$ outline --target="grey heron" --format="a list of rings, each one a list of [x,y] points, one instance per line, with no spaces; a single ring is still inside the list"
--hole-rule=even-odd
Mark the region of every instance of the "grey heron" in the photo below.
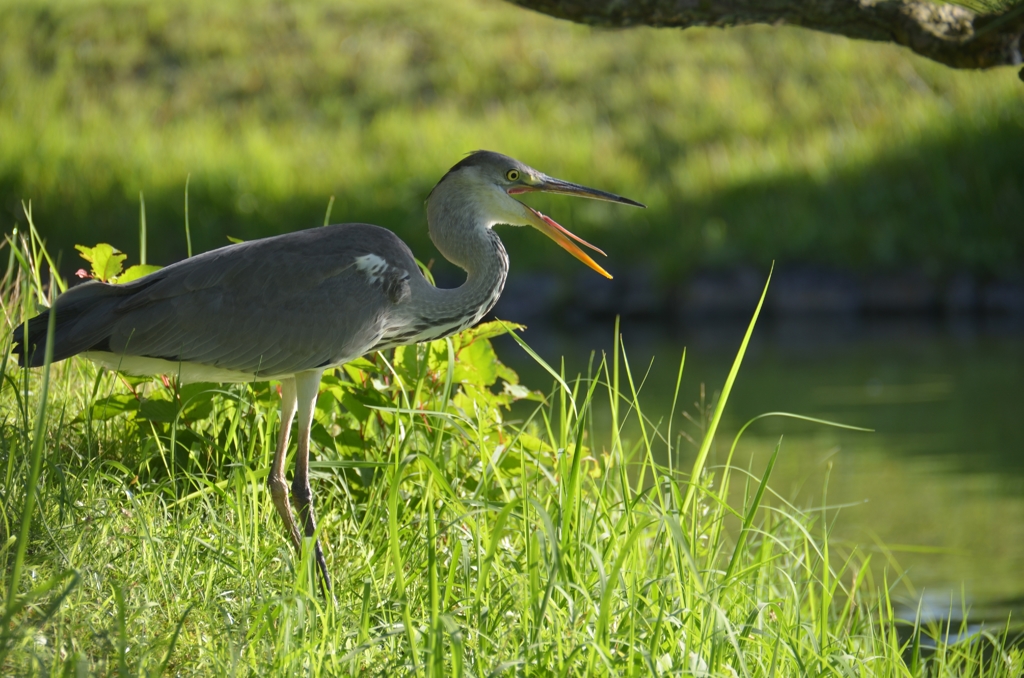
[[[54,362],[80,354],[110,369],[137,375],[170,375],[183,381],[242,382],[280,380],[282,397],[280,431],[267,486],[293,546],[301,553],[302,537],[313,538],[314,556],[326,590],[331,582],[316,528],[308,470],[310,430],[321,377],[324,371],[374,351],[442,338],[474,325],[493,307],[502,291],[508,268],[508,255],[492,227],[498,224],[535,227],[598,273],[612,277],[576,244],[596,249],[513,195],[536,191],[572,195],[643,207],[640,203],[616,195],[556,179],[502,154],[477,150],[452,167],[433,188],[426,202],[429,235],[441,254],[468,274],[465,283],[454,289],[435,288],[423,277],[408,246],[388,229],[366,224],[345,224],[311,229],[227,246],[183,260],[123,286],[91,281],[69,289],[55,300]],[[16,351],[21,365],[43,365],[48,313],[43,313],[15,330]],[[285,464],[291,426],[296,416],[298,442],[291,496],[303,527],[301,533],[288,501]]]

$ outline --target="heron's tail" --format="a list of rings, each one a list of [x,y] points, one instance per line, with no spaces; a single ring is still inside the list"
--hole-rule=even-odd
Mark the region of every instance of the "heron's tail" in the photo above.
[[[117,305],[126,293],[131,293],[125,287],[93,281],[72,288],[57,298],[52,312],[56,314],[54,338],[53,363],[87,350],[101,350],[108,340]],[[35,367],[43,365],[50,310],[47,311],[18,326],[13,333],[13,352],[17,357],[19,365]]]

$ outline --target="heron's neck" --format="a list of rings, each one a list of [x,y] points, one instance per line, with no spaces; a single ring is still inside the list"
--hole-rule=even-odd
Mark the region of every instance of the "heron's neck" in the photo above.
[[[442,337],[475,324],[493,307],[502,292],[508,271],[508,257],[499,237],[490,227],[489,223],[468,206],[462,205],[440,209],[435,195],[428,206],[428,221],[431,239],[446,259],[466,271],[467,278],[464,284],[455,289],[441,289],[427,286],[422,292],[421,302],[416,309],[420,321],[443,332]]]

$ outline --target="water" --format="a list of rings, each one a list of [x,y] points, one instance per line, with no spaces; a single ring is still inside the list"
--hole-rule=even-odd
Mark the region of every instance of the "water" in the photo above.
[[[770,485],[781,496],[802,507],[843,506],[828,515],[836,520],[832,538],[872,551],[878,574],[891,553],[898,565],[889,565],[890,580],[902,569],[906,574],[904,596],[911,608],[923,596],[926,615],[958,617],[962,600],[972,609],[972,616],[994,620],[1024,611],[1024,324],[1021,319],[885,320],[827,317],[799,320],[762,322],[756,330],[729,402],[719,441],[731,441],[736,429],[753,416],[768,411],[788,411],[875,429],[874,433],[851,432],[782,419],[759,421],[743,436],[735,463],[760,473],[781,435],[784,443]],[[631,323],[623,326],[624,342],[636,379],[647,373],[641,396],[646,414],[656,419],[668,415],[681,350],[688,347],[680,407],[695,415],[702,382],[709,398],[720,390],[745,329],[744,322],[696,322],[682,331]],[[588,353],[612,350],[612,322],[565,330],[532,327],[523,337],[555,366],[564,354],[569,372],[585,370]],[[501,339],[497,350],[531,388],[551,382],[512,341]],[[696,449],[684,445],[682,464],[687,469]],[[723,462],[728,447],[719,442],[717,462]]]

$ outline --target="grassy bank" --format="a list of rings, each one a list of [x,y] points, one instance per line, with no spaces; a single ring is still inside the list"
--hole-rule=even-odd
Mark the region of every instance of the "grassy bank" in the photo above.
[[[654,261],[664,277],[678,277],[694,267],[738,262],[811,261],[862,269],[915,266],[937,276],[960,270],[997,274],[1018,270],[1024,256],[1024,89],[1013,71],[955,72],[888,45],[865,43],[794,29],[598,31],[557,21],[493,0],[394,2],[225,2],[45,1],[4,3],[0,14],[0,228],[24,221],[19,201],[31,200],[52,245],[69,259],[75,242],[119,242],[133,257],[139,191],[145,192],[151,229],[151,258],[163,264],[183,255],[183,188],[190,174],[194,239],[198,249],[321,223],[330,196],[335,220],[379,222],[396,230],[425,261],[436,255],[426,236],[422,202],[433,183],[465,152],[477,148],[501,149],[552,174],[625,194],[651,205],[644,213],[550,198],[535,204],[613,254],[610,271]],[[515,269],[566,269],[561,252],[510,234]]]
[[[310,560],[290,553],[264,487],[277,429],[277,393],[271,385],[169,387],[158,380],[122,380],[77,359],[39,370],[18,370],[6,355],[0,400],[4,594],[0,665],[6,673],[264,675],[721,675],[1019,675],[1024,657],[1001,633],[900,620],[891,600],[900,587],[875,553],[829,541],[833,508],[804,511],[769,490],[772,468],[785,449],[780,440],[760,478],[731,465],[709,466],[712,447],[731,460],[734,443],[715,435],[746,346],[745,340],[715,405],[664,422],[646,419],[636,396],[640,383],[620,348],[593,359],[586,375],[569,379],[551,369],[551,390],[531,392],[493,355],[488,338],[505,328],[489,324],[444,341],[360,360],[324,378],[316,413],[314,482],[328,562],[334,574],[336,603],[317,595]],[[10,326],[43,295],[40,257],[19,245],[1,295]],[[524,420],[508,420],[511,401],[532,403]]]

